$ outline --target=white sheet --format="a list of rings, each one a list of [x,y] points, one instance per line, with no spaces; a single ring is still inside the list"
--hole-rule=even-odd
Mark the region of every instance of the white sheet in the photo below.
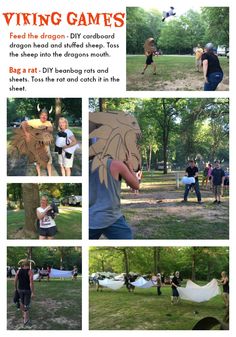
[[[200,286],[196,284],[190,280],[188,280],[185,288],[179,287],[177,289],[179,293],[181,299],[187,300],[195,302],[202,302],[207,301],[221,293],[216,279],[214,279],[207,284],[203,286]]]
[[[98,280],[99,284],[100,285],[104,287],[105,287],[109,288],[113,290],[117,290],[121,288],[124,284],[124,282],[122,281],[116,281],[109,279],[105,278],[107,279],[102,280]]]
[[[195,178],[194,177],[190,177],[184,176],[181,181],[183,184],[188,184],[186,185],[190,184],[194,184],[195,182]]]
[[[141,278],[137,278],[139,279],[133,282],[131,282],[132,285],[136,287],[145,288],[149,288],[153,286],[154,285],[152,281],[150,280],[148,281],[143,278],[143,277],[139,277]]]
[[[71,278],[72,276],[72,271],[67,271],[55,269],[52,268],[50,274],[50,278]]]
[[[33,275],[33,279],[34,281],[38,279],[39,277],[39,273]]]

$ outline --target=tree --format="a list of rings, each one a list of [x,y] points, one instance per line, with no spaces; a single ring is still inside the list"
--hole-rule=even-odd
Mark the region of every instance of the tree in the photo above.
[[[229,7],[206,7],[202,8],[202,15],[207,24],[205,39],[206,37],[207,42],[212,41],[216,46],[219,45],[223,45],[227,47],[229,46]]]
[[[25,183],[21,185],[22,187],[22,192],[24,204],[25,214],[25,220],[24,231],[26,232],[35,233],[37,232],[36,227],[36,221],[37,219],[36,210],[39,205],[39,189],[38,184],[33,184]]]

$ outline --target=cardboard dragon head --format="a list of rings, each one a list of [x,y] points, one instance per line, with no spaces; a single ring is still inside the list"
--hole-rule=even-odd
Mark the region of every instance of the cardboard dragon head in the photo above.
[[[148,53],[152,53],[156,51],[155,42],[154,38],[149,38],[145,41],[144,45],[144,49],[145,53],[148,52]]]
[[[117,111],[115,112],[102,112],[90,113],[90,133],[89,138],[97,140],[89,147],[89,155],[92,160],[92,172],[99,168],[99,174],[100,182],[108,186],[106,164],[108,158],[125,162],[129,156],[132,162],[134,170],[137,171],[141,166],[141,158],[137,144],[137,136],[142,135],[137,121],[135,117],[128,113]]]
[[[47,130],[41,129],[35,129],[28,126],[27,129],[28,133],[30,133],[31,137],[31,141],[27,143],[25,134],[22,128],[18,128],[14,129],[14,133],[11,142],[11,149],[12,153],[17,152],[21,155],[26,155],[30,164],[36,162],[46,168],[47,164],[50,159],[46,150],[45,145],[50,145],[53,140],[52,133]]]

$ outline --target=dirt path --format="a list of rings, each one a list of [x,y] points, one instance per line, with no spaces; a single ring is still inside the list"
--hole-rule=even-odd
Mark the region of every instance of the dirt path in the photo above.
[[[162,239],[172,238],[173,234],[173,229],[178,230],[174,239],[185,238],[184,232],[186,231],[186,238],[192,239],[194,235],[193,227],[195,222],[200,231],[201,226],[206,226],[202,229],[202,233],[196,233],[197,238],[208,234],[208,230],[210,231],[209,235],[214,237],[214,226],[224,227],[224,229],[227,233],[229,218],[229,201],[227,196],[222,199],[222,203],[218,205],[213,204],[214,198],[211,190],[201,190],[203,204],[197,204],[197,199],[194,192],[190,192],[187,204],[182,202],[184,192],[182,188],[177,190],[173,185],[158,185],[158,189],[148,192],[148,190],[141,190],[139,194],[130,193],[130,191],[123,192],[122,197],[122,209],[136,236],[140,239],[145,232],[148,238],[157,238],[155,233],[158,230]],[[188,226],[192,223],[191,233],[187,233],[189,230]],[[219,235],[228,235],[221,233],[219,228]]]
[[[185,78],[172,80],[173,81],[160,81],[158,78],[158,70],[157,72],[156,79],[154,82],[152,74],[147,74],[143,75],[139,74],[130,75],[127,78],[127,88],[132,87],[136,87],[135,90],[140,91],[140,90],[161,91],[167,90],[168,91],[180,91],[184,90],[189,91],[203,91],[203,77],[202,73],[189,74],[185,75]],[[225,75],[223,80],[218,86],[217,91],[229,91],[229,77]],[[178,75],[175,76],[178,77]],[[151,76],[151,81],[150,79]]]

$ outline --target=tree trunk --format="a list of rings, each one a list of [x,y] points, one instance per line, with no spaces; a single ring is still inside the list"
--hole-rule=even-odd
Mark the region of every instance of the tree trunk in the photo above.
[[[151,166],[152,154],[152,145],[149,145],[149,158],[148,163],[149,161],[148,170],[149,172],[151,170]]]
[[[169,131],[168,120],[168,113],[164,97],[162,100],[163,111],[164,117],[162,134],[163,144],[163,157],[164,165],[163,174],[167,174],[167,170],[168,152],[167,154],[168,148]]]
[[[99,111],[102,112],[106,111],[106,104],[105,99],[101,98],[99,98]]]
[[[154,264],[154,272],[155,274],[160,273],[161,268],[160,267],[160,259],[161,247],[153,247]]]
[[[36,210],[40,203],[39,194],[39,189],[38,184],[32,184],[26,183],[21,185],[22,187],[22,192],[24,204],[25,216],[25,220],[24,231],[33,233],[37,233],[36,226],[36,222],[37,218],[36,214]]]
[[[27,255],[27,259],[30,260],[32,260],[32,247],[29,247],[28,250]],[[32,262],[30,261],[30,269],[32,269]]]
[[[62,115],[62,102],[61,98],[55,98],[55,126],[54,126],[56,130],[58,127],[58,123],[59,119]]]
[[[192,281],[194,282],[196,279],[196,247],[191,247],[193,248],[192,259]]]
[[[102,272],[105,272],[105,263],[103,262],[105,262],[103,258],[101,262],[102,266]]]
[[[129,264],[128,255],[127,248],[124,248],[123,250],[124,256],[124,258],[125,272],[127,276],[129,272]]]
[[[207,266],[207,281],[210,281],[211,277],[211,264],[210,257],[208,257]]]

